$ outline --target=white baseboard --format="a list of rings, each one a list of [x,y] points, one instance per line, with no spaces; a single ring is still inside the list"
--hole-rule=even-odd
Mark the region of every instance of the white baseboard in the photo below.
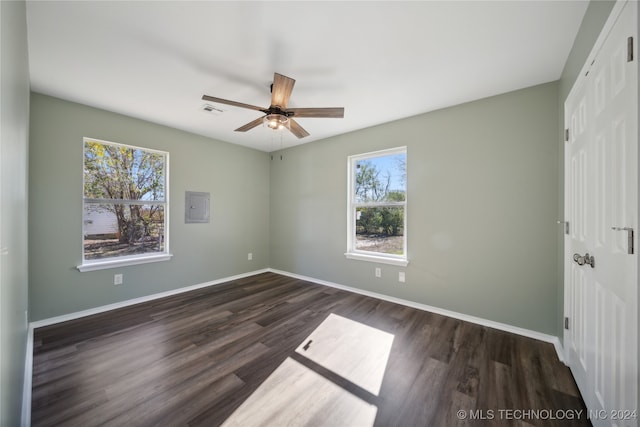
[[[560,361],[564,364],[568,366],[566,360],[565,355],[565,351],[562,343],[559,338],[560,337],[554,337],[555,339],[553,343],[554,346],[558,357]]]
[[[189,286],[141,297],[106,305],[72,313],[32,322],[29,324],[34,328],[42,327],[101,313],[133,305],[175,295],[199,289],[224,283],[231,281],[264,273],[269,271],[269,269],[258,270],[227,277],[208,282]]]
[[[290,277],[348,291],[421,310],[430,312],[454,318],[476,324],[546,342],[553,344],[560,361],[564,363],[564,352],[559,337],[523,328],[490,320],[473,316],[415,302],[377,293],[314,278],[285,271],[269,268],[268,271]]]

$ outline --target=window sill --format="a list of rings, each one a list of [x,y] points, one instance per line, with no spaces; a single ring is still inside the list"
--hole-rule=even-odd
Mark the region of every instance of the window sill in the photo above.
[[[351,259],[371,262],[385,264],[400,266],[404,267],[408,265],[409,261],[404,258],[394,258],[375,255],[364,254],[360,253],[348,252],[344,254],[346,258]]]
[[[119,267],[142,264],[165,261],[171,260],[172,254],[158,254],[160,255],[142,256],[133,258],[99,261],[86,263],[75,267],[81,272],[85,272]]]

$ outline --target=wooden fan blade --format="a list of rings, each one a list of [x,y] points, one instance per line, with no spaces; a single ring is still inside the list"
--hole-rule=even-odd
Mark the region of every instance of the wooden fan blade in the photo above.
[[[263,123],[263,117],[261,117],[244,125],[236,129],[235,130],[235,131],[240,132],[245,132],[258,126]]]
[[[265,109],[257,106],[252,105],[224,99],[210,96],[206,95],[202,95],[202,100],[235,106],[264,112]]]
[[[287,113],[293,113],[293,117],[326,118],[344,118],[344,108],[340,107],[341,108],[294,108],[286,110]]]
[[[291,118],[289,118],[290,130],[296,137],[300,139],[310,135],[306,130],[299,125],[296,121]]]
[[[284,110],[287,106],[292,91],[296,80],[277,73],[274,73],[274,79],[272,89],[272,93],[271,106],[277,106]]]

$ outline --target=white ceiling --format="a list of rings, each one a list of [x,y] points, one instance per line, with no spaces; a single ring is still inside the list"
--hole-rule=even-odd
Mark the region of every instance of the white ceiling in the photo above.
[[[313,141],[402,118],[554,80],[559,78],[585,11],[588,1],[411,1],[297,2],[141,1],[27,1],[27,14],[30,70],[32,90],[233,143],[268,151]],[[287,132],[276,132],[261,126],[243,134],[232,130],[260,116],[259,112],[221,104],[222,114],[201,112],[203,94],[265,107],[270,105],[269,87],[275,71],[297,80],[288,107],[345,107],[344,119],[301,118],[297,120],[312,136],[299,140]]]

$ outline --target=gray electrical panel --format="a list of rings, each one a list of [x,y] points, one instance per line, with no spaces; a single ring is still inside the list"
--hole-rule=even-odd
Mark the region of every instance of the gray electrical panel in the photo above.
[[[210,193],[206,192],[195,192],[187,191],[185,194],[185,223],[210,223]]]

